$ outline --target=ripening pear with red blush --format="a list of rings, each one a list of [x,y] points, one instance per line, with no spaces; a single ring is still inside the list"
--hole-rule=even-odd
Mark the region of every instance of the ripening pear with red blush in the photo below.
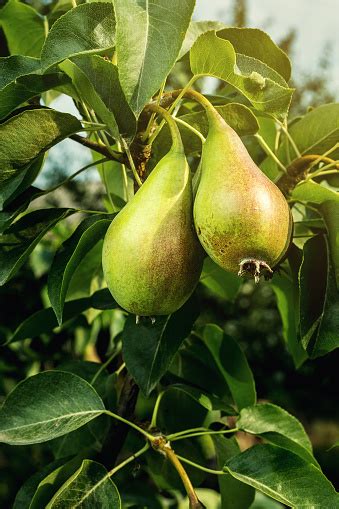
[[[282,193],[273,182],[266,177],[253,161],[239,136],[205,99],[204,103],[209,121],[209,130],[207,138],[203,145],[200,172],[200,179],[194,203],[194,220],[198,237],[205,250],[214,261],[224,269],[243,275],[251,275],[258,281],[261,273],[268,275],[272,274],[272,269],[284,255],[290,243],[292,228],[292,219],[288,205]]]

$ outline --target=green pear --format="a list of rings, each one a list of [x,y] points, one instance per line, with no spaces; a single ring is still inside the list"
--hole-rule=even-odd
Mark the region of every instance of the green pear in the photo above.
[[[119,305],[131,313],[142,316],[166,315],[172,313],[182,306],[192,293],[198,282],[202,267],[203,251],[195,233],[193,221],[193,205],[191,173],[184,152],[179,133],[176,127],[176,137],[170,150],[157,165],[133,198],[112,221],[104,239],[102,259],[104,275],[108,288]]]
[[[254,276],[257,283],[262,270],[265,276],[272,274],[272,269],[284,255],[290,242],[292,229],[292,221],[288,204],[277,186],[267,178],[252,160],[240,138],[237,134],[205,99],[203,105],[205,106],[209,122],[209,130],[207,138],[203,146],[199,182],[194,204],[194,222],[199,239],[205,250],[214,261],[224,269],[243,275],[248,274]]]

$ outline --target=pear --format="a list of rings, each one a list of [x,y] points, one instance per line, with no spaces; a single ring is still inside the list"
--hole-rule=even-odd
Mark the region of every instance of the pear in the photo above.
[[[142,316],[168,315],[172,313],[182,306],[192,293],[198,282],[202,267],[203,251],[196,235],[193,222],[193,203],[191,174],[185,155],[179,132],[173,120],[170,127],[175,136],[170,150],[159,162],[140,189],[135,195],[113,220],[107,231],[104,241],[102,259],[104,275],[108,288],[119,305],[131,313]]]
[[[199,239],[206,252],[220,266],[229,271],[236,272],[240,275],[252,275],[258,283],[261,272],[268,278],[272,273],[272,269],[284,255],[290,242],[292,229],[291,213],[284,197],[276,185],[264,175],[251,158],[237,133],[228,125],[210,103],[204,98],[203,104],[206,109],[209,123],[209,132],[202,149],[201,166],[197,191],[194,204],[194,222]]]

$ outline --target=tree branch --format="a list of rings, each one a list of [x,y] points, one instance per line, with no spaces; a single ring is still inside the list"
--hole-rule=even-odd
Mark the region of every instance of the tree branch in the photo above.
[[[112,421],[111,426],[99,456],[99,460],[109,469],[113,468],[124,443],[130,428],[124,423],[117,421]],[[133,421],[135,407],[139,391],[138,387],[130,375],[127,373],[122,387],[116,413],[127,420]]]
[[[125,154],[118,152],[113,151],[109,151],[106,146],[94,142],[86,138],[76,134],[70,136],[70,139],[79,143],[82,145],[103,155],[109,159],[119,162],[129,167],[129,162]]]

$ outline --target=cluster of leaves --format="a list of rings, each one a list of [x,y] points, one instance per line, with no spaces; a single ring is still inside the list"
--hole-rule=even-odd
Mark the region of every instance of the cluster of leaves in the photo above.
[[[201,150],[201,139],[192,132],[192,128],[206,135],[207,119],[200,107],[190,101],[169,103],[170,93],[162,94],[168,74],[174,75],[182,58],[189,58],[192,77],[187,87],[203,76],[212,76],[227,84],[220,94],[209,98],[228,123],[238,132],[261,169],[287,194],[295,220],[294,242],[272,281],[288,350],[297,368],[307,359],[326,355],[338,346],[338,293],[339,256],[337,246],[338,196],[334,189],[338,181],[338,104],[323,105],[288,123],[287,116],[293,91],[288,85],[291,69],[289,60],[264,32],[254,29],[228,28],[217,22],[191,22],[194,0],[141,4],[137,1],[91,2],[76,6],[61,0],[42,13],[17,0],[9,0],[0,11],[0,23],[11,55],[0,59],[0,163],[0,281],[10,284],[34,258],[50,233],[47,251],[55,251],[52,263],[47,265],[48,279],[43,308],[22,319],[16,328],[0,331],[7,350],[19,357],[33,355],[32,368],[7,397],[0,411],[0,441],[14,445],[30,445],[48,441],[54,458],[24,484],[18,493],[13,507],[148,507],[165,507],[166,501],[156,490],[183,490],[170,462],[152,449],[159,430],[173,443],[178,459],[188,464],[187,471],[194,486],[201,485],[216,472],[219,486],[215,487],[223,508],[245,509],[252,505],[255,489],[291,507],[337,507],[338,497],[313,456],[311,444],[300,422],[272,403],[257,404],[253,374],[238,343],[214,324],[203,324],[195,297],[173,315],[135,324],[135,318],[118,309],[101,276],[101,242],[111,221],[134,192],[133,179],[140,176],[133,164],[152,145],[147,171],[168,151],[170,139],[166,126],[158,125],[142,110],[153,98],[176,113],[186,153],[194,169]],[[39,208],[38,200],[64,185],[64,181],[45,191],[33,185],[49,149],[68,137],[91,148],[94,161],[106,190],[105,212],[66,208]],[[206,258],[200,282],[214,294],[232,301],[242,282]],[[71,96],[82,120],[49,107],[51,98],[61,93]],[[119,470],[143,453],[146,462],[137,480]],[[235,435],[240,430],[258,437],[259,444],[241,453]],[[101,366],[83,359],[98,359],[98,344],[103,348]],[[133,419],[133,408],[138,397],[140,426]],[[48,347],[45,353],[34,352],[34,340]],[[72,218],[78,224],[70,235],[61,230],[64,224],[67,231]],[[201,499],[216,496],[204,489],[198,492]],[[101,333],[109,334],[109,340],[102,346]],[[60,350],[51,363],[47,353]],[[125,434],[128,423],[136,433]],[[64,348],[71,337],[71,351]]]

